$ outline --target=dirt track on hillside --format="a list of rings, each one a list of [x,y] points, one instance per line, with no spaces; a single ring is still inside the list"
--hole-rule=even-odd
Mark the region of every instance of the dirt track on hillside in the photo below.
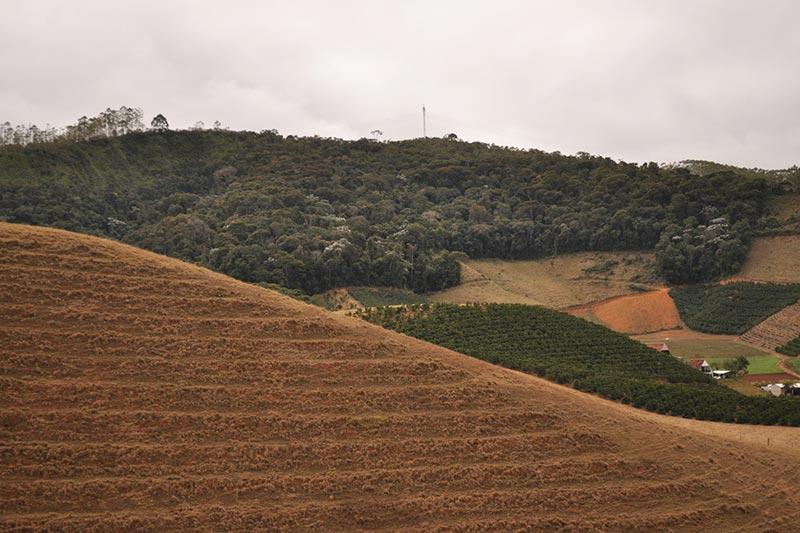
[[[789,444],[800,442],[800,429],[755,427],[719,425],[659,417],[500,368],[342,316],[338,316],[189,265],[107,241],[62,232],[0,223],[0,530],[273,530],[498,531],[519,529],[557,531],[651,531],[655,530],[736,531],[789,530],[800,518],[800,458]],[[771,432],[788,437],[784,447],[760,443]]]

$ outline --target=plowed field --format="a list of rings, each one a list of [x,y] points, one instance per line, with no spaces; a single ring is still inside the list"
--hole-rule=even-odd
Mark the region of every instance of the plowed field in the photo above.
[[[800,518],[800,431],[792,428],[747,428],[672,419],[642,412],[494,366],[289,299],[183,263],[107,241],[60,231],[0,224],[0,530],[103,531],[134,530],[359,531],[652,530],[735,531],[792,530]]]
[[[681,324],[680,316],[673,300],[669,295],[668,288],[651,292],[626,296],[575,308],[568,310],[572,314],[601,322],[616,331],[629,334],[640,334],[672,329]]]

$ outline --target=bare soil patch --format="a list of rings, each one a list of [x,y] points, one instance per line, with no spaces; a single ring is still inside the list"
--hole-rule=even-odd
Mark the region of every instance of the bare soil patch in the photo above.
[[[578,316],[592,317],[616,331],[628,334],[640,334],[672,329],[681,324],[680,316],[673,300],[669,295],[668,289],[660,289],[652,292],[630,295],[601,302],[587,306],[570,309],[569,312]]]
[[[775,373],[771,374],[749,374],[742,377],[741,379],[752,383],[761,382],[769,383],[773,383],[790,380],[797,380],[797,377],[787,373]]]

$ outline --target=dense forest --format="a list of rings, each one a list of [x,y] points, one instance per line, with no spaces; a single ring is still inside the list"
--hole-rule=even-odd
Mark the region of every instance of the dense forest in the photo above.
[[[701,177],[684,168],[628,163],[586,154],[572,156],[462,141],[453,136],[392,142],[285,136],[274,131],[244,132],[213,130],[171,131],[165,116],[155,116],[148,131],[142,125],[141,114],[122,107],[38,141],[32,137],[0,147],[0,220],[58,227],[112,238],[209,267],[245,281],[273,283],[315,294],[335,286],[355,285],[407,287],[419,293],[440,289],[459,283],[459,258],[540,258],[573,251],[656,250],[659,270],[669,282],[700,282],[736,271],[745,256],[752,230],[767,226],[766,203],[782,189],[768,180],[725,170]]]
[[[718,384],[704,374],[668,355],[663,354],[612,330],[565,313],[539,307],[507,304],[474,304],[462,306],[446,304],[422,304],[409,306],[367,309],[358,313],[363,319],[489,362],[540,376],[615,400],[660,413],[707,420],[755,424],[800,426],[800,399],[750,397]]]

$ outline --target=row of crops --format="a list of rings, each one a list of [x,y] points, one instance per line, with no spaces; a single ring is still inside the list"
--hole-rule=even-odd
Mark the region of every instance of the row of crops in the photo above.
[[[670,289],[670,295],[675,302],[682,319],[691,329],[707,333],[740,335],[744,333],[770,316],[800,299],[800,284],[775,284],[767,283],[735,282],[722,285],[697,285]]]
[[[777,348],[776,351],[783,354],[791,356],[796,356],[800,355],[800,335],[786,344]]]
[[[789,398],[748,397],[722,386],[671,356],[663,354],[604,327],[564,313],[539,307],[507,304],[433,305],[423,304],[403,307],[383,307],[360,311],[361,317],[374,323],[505,367],[528,372],[589,392],[660,413],[707,420],[761,424],[800,425],[800,401]]]

